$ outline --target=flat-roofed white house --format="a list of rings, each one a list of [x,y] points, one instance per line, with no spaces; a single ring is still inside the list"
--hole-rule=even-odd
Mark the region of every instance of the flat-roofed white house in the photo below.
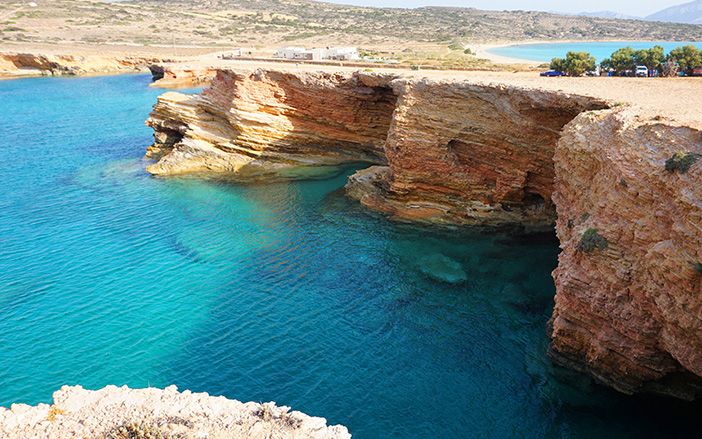
[[[327,58],[337,60],[356,60],[360,59],[360,55],[356,47],[331,47],[327,49]]]
[[[358,50],[354,47],[336,47],[318,48],[306,49],[302,47],[284,47],[279,49],[275,52],[274,56],[278,58],[298,60],[312,60],[314,61],[327,59],[340,60],[356,60],[360,58]]]
[[[307,50],[303,47],[294,47],[285,47],[277,49],[274,56],[278,58],[291,59],[303,59],[305,58],[300,58],[301,54]]]

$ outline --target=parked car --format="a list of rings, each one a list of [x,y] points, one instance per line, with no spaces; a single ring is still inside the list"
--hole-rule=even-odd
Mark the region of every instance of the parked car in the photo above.
[[[545,77],[554,77],[565,76],[565,74],[563,72],[555,70],[550,70],[540,73],[540,76]]]
[[[640,66],[636,66],[635,75],[637,77],[648,77],[649,72],[647,67],[642,65],[638,65]]]
[[[691,76],[702,76],[702,66],[700,67],[694,68],[692,72]]]

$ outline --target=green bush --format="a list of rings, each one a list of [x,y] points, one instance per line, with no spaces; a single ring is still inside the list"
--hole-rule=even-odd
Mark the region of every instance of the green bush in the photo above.
[[[563,72],[570,76],[581,76],[588,71],[594,70],[596,66],[596,61],[593,56],[586,52],[571,52],[573,51],[567,53],[565,59],[559,58],[553,58],[550,65],[551,69]]]
[[[670,51],[667,60],[677,63],[681,71],[683,71],[687,74],[690,74],[694,68],[702,65],[702,51],[693,45],[685,45],[687,46],[678,47]]]
[[[602,250],[606,249],[608,247],[608,243],[607,239],[600,235],[597,229],[590,228],[585,231],[581,237],[581,239],[576,248],[577,250],[582,252],[589,253],[597,249]]]
[[[665,162],[665,169],[669,172],[673,172],[677,171],[681,173],[686,173],[690,168],[693,165],[699,160],[700,156],[699,154],[687,152],[677,152],[670,158]]]
[[[693,263],[693,267],[697,274],[701,276],[702,276],[702,262],[698,262],[700,261]]]

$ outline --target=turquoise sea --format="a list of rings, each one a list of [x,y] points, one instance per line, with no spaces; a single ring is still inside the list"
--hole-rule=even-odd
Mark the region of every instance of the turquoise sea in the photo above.
[[[591,53],[599,62],[608,57],[618,49],[629,46],[635,49],[646,49],[658,45],[664,47],[666,53],[677,47],[692,44],[702,49],[702,43],[698,42],[667,42],[663,41],[655,42],[624,42],[580,42],[558,43],[528,44],[522,44],[495,48],[489,50],[492,54],[518,59],[522,59],[532,61],[549,62],[553,57],[564,57],[568,51],[583,51]]]
[[[148,88],[148,75],[72,79],[47,78],[0,81],[0,404],[49,402],[52,391],[67,383],[91,388],[123,383],[135,387],[176,385],[242,400],[273,401],[348,426],[356,438],[567,437],[675,437],[698,431],[700,406],[662,399],[624,396],[596,385],[583,376],[556,368],[548,361],[546,327],[555,290],[549,273],[557,264],[558,245],[554,235],[515,236],[478,234],[469,230],[444,232],[390,223],[345,198],[342,189],[349,167],[324,180],[242,185],[192,179],[156,179],[145,173],[142,156],[152,134],[143,122],[160,91]]]

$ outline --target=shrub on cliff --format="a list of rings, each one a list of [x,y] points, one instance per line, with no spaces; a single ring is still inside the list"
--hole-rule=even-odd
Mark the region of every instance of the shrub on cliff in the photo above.
[[[674,172],[677,171],[681,173],[686,173],[690,168],[693,165],[699,160],[700,156],[699,154],[687,152],[677,152],[670,158],[665,162],[665,169],[670,172]]]
[[[133,423],[128,423],[116,427],[105,435],[107,439],[168,439],[169,435],[166,434],[157,427],[140,423],[141,424]]]
[[[606,249],[608,247],[608,243],[607,239],[600,235],[597,229],[590,228],[585,231],[581,237],[581,239],[576,248],[577,250],[582,252],[589,253],[597,249],[602,250]]]

